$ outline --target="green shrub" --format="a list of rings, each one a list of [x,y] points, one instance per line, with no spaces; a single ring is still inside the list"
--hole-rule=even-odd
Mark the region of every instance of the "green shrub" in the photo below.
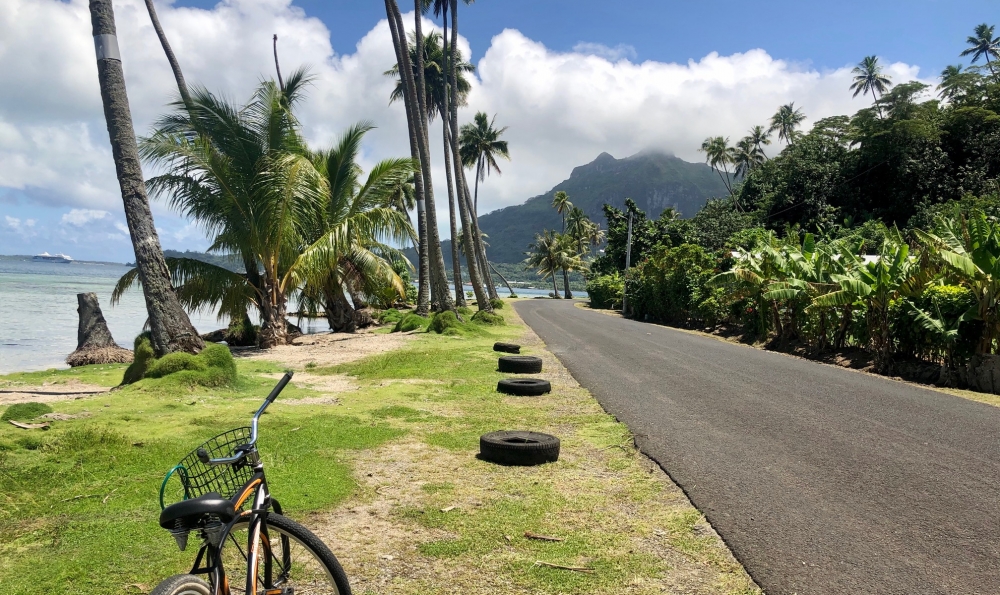
[[[624,287],[624,283],[621,276],[617,271],[612,274],[594,277],[587,282],[586,286],[586,290],[590,298],[591,308],[606,309],[620,308],[621,304]]]
[[[196,371],[203,371],[208,367],[197,356],[184,352],[176,352],[168,354],[161,358],[153,360],[146,372],[145,377],[150,378],[159,378],[185,370]]]
[[[180,352],[168,354],[161,358],[152,358],[152,348],[148,347],[149,355],[144,361],[142,375],[137,378],[129,374],[135,373],[135,363],[127,369],[123,384],[129,384],[145,378],[157,379],[168,378],[181,384],[214,387],[225,386],[234,383],[237,377],[236,364],[228,347],[220,344],[208,343],[201,352],[196,355]],[[148,346],[148,338],[142,335],[136,340],[137,353]]]
[[[491,307],[495,309],[504,309],[504,304],[503,300],[498,298],[494,298],[489,300]]]
[[[734,300],[724,288],[710,286],[708,282],[719,272],[715,256],[696,245],[684,244],[675,248],[658,247],[652,255],[630,271],[627,286],[628,304],[633,316],[640,319],[649,319],[684,326],[717,324],[728,316]]]
[[[11,420],[16,421],[29,421],[53,411],[52,407],[44,403],[34,402],[28,402],[26,403],[17,403],[9,406],[0,417],[0,420],[5,421]]]
[[[409,313],[399,320],[391,332],[407,332],[425,328],[428,322],[428,319],[412,313]]]
[[[381,312],[378,316],[379,322],[383,324],[397,323],[403,318],[403,314],[398,310],[394,308],[390,308]]]
[[[471,316],[473,313],[471,309],[465,306],[457,308],[458,315],[459,314],[463,316]]]
[[[155,358],[155,354],[151,342],[149,333],[145,332],[137,336],[134,342],[133,357],[133,361],[126,370],[121,384],[131,384],[140,380],[145,376],[147,370],[151,363]]]
[[[502,326],[506,324],[502,315],[482,310],[475,313],[472,317],[472,321],[479,324],[491,326]]]
[[[249,318],[245,317],[241,320],[231,320],[227,329],[224,338],[228,345],[233,346],[251,346],[256,345],[259,331],[259,326],[253,324]]]
[[[459,325],[458,319],[453,311],[448,310],[439,313],[434,316],[430,323],[428,330],[440,334],[451,328],[457,328]]]

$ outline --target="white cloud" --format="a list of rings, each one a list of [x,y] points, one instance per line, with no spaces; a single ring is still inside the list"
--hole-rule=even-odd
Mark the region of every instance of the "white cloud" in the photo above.
[[[110,213],[104,210],[84,209],[74,209],[64,214],[61,218],[61,223],[72,225],[77,227],[81,227],[95,220],[102,220],[110,217]]]
[[[573,53],[592,55],[614,62],[624,59],[635,60],[637,57],[637,52],[634,46],[623,43],[613,47],[598,43],[586,42],[579,42],[573,48]]]
[[[705,136],[722,134],[736,139],[754,124],[764,124],[779,104],[795,101],[811,119],[858,110],[869,100],[849,96],[850,66],[824,73],[773,58],[759,48],[725,57],[715,53],[684,64],[636,61],[633,47],[580,43],[570,52],[555,52],[513,29],[495,35],[478,68],[461,121],[470,121],[475,110],[497,115],[497,123],[508,128],[512,162],[502,164],[504,175],[491,177],[480,188],[480,212],[516,203],[545,191],[604,150],[620,158],[653,147],[695,162],[702,159],[696,150]],[[0,16],[0,129],[0,195],[33,204],[73,209],[63,217],[64,227],[104,221],[107,234],[122,235],[121,202],[100,102],[87,0],[5,0]],[[361,36],[353,53],[336,55],[326,26],[286,0],[223,0],[211,10],[175,7],[169,2],[158,2],[159,15],[190,84],[206,83],[212,90],[241,101],[273,70],[270,39],[277,32],[283,70],[309,64],[317,78],[301,111],[305,132],[311,143],[328,146],[347,125],[370,118],[380,127],[367,137],[363,165],[409,152],[403,106],[387,104],[393,82],[381,74],[396,61],[385,20]],[[176,94],[173,78],[154,35],[142,0],[117,0],[115,13],[136,132],[144,135]],[[164,242],[196,242],[197,228],[166,216],[163,206],[153,205]],[[430,128],[435,152],[435,178],[442,231],[447,229],[440,123]],[[917,77],[917,67],[899,63],[886,66],[898,83]]]

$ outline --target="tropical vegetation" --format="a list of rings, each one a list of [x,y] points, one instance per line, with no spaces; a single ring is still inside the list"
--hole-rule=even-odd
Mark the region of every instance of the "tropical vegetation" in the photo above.
[[[805,111],[791,102],[779,108],[768,126],[756,126],[733,147],[724,136],[709,137],[701,147],[710,166],[729,182],[729,196],[711,200],[692,218],[681,220],[672,208],[651,219],[627,199],[624,210],[604,205],[609,237],[603,255],[589,264],[588,289],[595,304],[620,307],[624,297],[629,316],[687,327],[714,329],[773,347],[814,356],[835,353],[860,353],[876,370],[888,372],[914,362],[959,369],[975,357],[997,353],[1000,322],[996,262],[1000,262],[1000,84],[994,69],[1000,46],[991,26],[979,25],[963,53],[972,63],[945,68],[935,96],[923,82],[893,82],[876,56],[866,56],[854,70],[849,93],[868,96],[872,104],[853,115],[823,118],[804,131]],[[633,223],[631,269],[625,270],[626,230],[629,213]],[[784,147],[776,156],[763,153],[773,134]]]

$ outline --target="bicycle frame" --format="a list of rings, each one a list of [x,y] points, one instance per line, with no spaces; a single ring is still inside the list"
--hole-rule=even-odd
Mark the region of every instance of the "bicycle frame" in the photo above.
[[[248,509],[240,513],[223,528],[215,546],[210,538],[201,546],[190,573],[196,575],[209,575],[213,587],[213,595],[238,595],[231,592],[221,556],[222,549],[236,524],[248,523],[246,595],[279,595],[283,590],[268,590],[258,594],[257,579],[261,552],[269,554],[271,548],[267,530],[267,516],[272,506],[277,514],[282,513],[279,502],[270,496],[263,466],[256,447],[259,418],[291,379],[291,373],[286,373],[275,387],[255,414],[252,421],[250,441],[239,448],[236,454],[226,458],[210,459],[199,452],[198,457],[205,463],[211,465],[252,465],[253,475],[231,499],[235,510],[240,511],[252,495],[252,504]],[[266,585],[273,584],[273,566],[270,554],[264,556],[264,579]],[[290,560],[282,559],[282,567],[289,568]],[[284,557],[288,556],[288,543],[282,549]]]

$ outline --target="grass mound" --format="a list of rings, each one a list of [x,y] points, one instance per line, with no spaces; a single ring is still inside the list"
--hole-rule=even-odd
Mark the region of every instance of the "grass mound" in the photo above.
[[[398,323],[405,316],[400,311],[394,308],[390,308],[381,312],[377,317],[380,323],[383,324]]]
[[[236,365],[228,346],[210,343],[197,355],[181,352],[168,354],[161,358],[155,358],[148,334],[144,333],[137,337],[135,343],[135,358],[132,365],[126,370],[122,384],[132,384],[144,378],[158,379],[168,377],[182,384],[215,387],[225,386],[233,384],[237,377]]]
[[[502,315],[483,310],[478,312],[472,316],[472,321],[479,324],[490,326],[504,326],[506,323]]]
[[[488,300],[490,304],[493,309],[504,309],[504,304],[503,300],[498,298]]]
[[[24,422],[32,420],[42,415],[53,412],[53,410],[50,406],[44,403],[32,402],[14,404],[9,406],[0,417],[0,420],[5,421],[11,420]]]
[[[429,323],[428,319],[418,315],[411,313],[401,318],[397,323],[391,332],[407,332],[422,329]]]
[[[446,330],[459,327],[459,322],[456,316],[455,312],[448,310],[435,315],[430,324],[428,330],[441,334],[445,332]]]
[[[471,316],[473,313],[471,309],[465,306],[464,306],[457,308],[458,315],[467,316]]]

